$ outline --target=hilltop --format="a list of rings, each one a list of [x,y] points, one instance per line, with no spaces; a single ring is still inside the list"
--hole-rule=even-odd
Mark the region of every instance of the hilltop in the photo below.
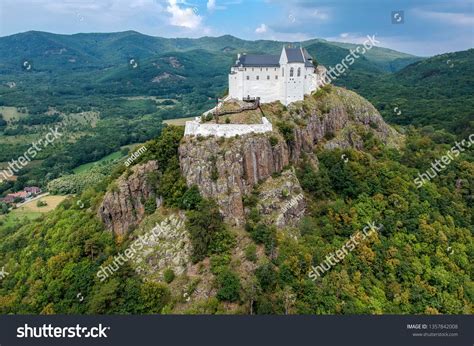
[[[471,153],[464,153],[444,171],[443,175],[417,191],[412,179],[427,163],[425,157],[435,157],[446,152],[445,138],[439,132],[424,138],[414,130],[402,135],[387,124],[368,101],[355,93],[340,87],[327,86],[303,100],[284,107],[278,103],[263,104],[261,110],[274,126],[272,132],[225,138],[183,136],[183,127],[166,126],[159,137],[145,143],[147,149],[129,168],[119,162],[102,168],[110,173],[100,181],[89,184],[50,213],[35,221],[0,227],[0,261],[14,274],[5,278],[0,289],[1,313],[78,313],[281,314],[355,314],[392,313],[459,314],[472,312],[469,269],[471,258],[472,191],[468,184],[474,173]],[[317,266],[368,223],[379,224],[379,230],[314,282],[308,275],[313,265]],[[116,258],[132,250],[133,258],[120,265]],[[234,121],[252,122],[257,116],[238,115]],[[78,291],[86,298],[81,304],[76,298]],[[453,254],[445,252],[448,245],[455,250]]]

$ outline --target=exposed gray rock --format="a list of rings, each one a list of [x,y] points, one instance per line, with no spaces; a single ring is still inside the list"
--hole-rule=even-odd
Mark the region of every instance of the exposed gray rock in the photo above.
[[[118,235],[123,235],[128,232],[130,228],[136,226],[143,218],[145,214],[144,203],[151,197],[155,197],[154,192],[154,188],[147,179],[149,173],[158,171],[158,166],[157,161],[148,161],[147,163],[131,167],[131,174],[125,173],[113,184],[111,189],[106,194],[101,205],[98,210],[98,216],[104,223],[106,228]],[[161,205],[161,199],[156,197],[157,207]]]

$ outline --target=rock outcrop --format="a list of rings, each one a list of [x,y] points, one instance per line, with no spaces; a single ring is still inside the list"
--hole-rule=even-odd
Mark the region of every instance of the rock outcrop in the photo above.
[[[189,238],[189,234],[185,228],[185,216],[183,212],[169,215],[155,224],[151,229],[140,229],[134,232],[134,236],[139,239],[143,247],[132,260],[133,266],[138,274],[149,280],[153,280],[164,281],[164,273],[166,269],[171,270],[177,275],[181,275],[191,263],[191,242]]]
[[[320,97],[309,96],[304,102],[298,102],[291,105],[283,113],[279,104],[262,104],[263,111],[273,124],[285,121],[294,124],[292,140],[286,142],[275,126],[273,132],[262,134],[251,134],[229,138],[185,136],[179,148],[179,155],[181,170],[189,186],[197,185],[202,195],[216,199],[226,220],[232,224],[241,225],[244,221],[243,196],[251,192],[255,185],[266,180],[273,174],[281,172],[286,165],[298,163],[304,152],[317,169],[317,159],[312,153],[316,145],[322,144],[326,149],[351,147],[363,150],[364,143],[360,133],[370,132],[383,143],[390,146],[399,146],[401,136],[384,122],[377,110],[366,100],[355,93],[341,88],[332,87],[330,91]],[[304,200],[300,199],[285,212],[289,215],[278,216],[277,226],[282,227],[289,224],[293,215],[298,221],[298,216],[304,208]],[[294,198],[293,193],[289,198]]]
[[[284,170],[289,166],[298,163],[303,156],[313,165],[314,169],[318,169],[318,160],[314,153],[316,146],[322,149],[347,148],[364,149],[365,137],[376,138],[382,145],[397,147],[401,145],[403,137],[385,123],[375,108],[367,100],[352,92],[338,87],[325,87],[314,95],[308,96],[303,101],[290,104],[287,108],[279,103],[261,104],[264,115],[274,124],[272,132],[246,134],[229,138],[211,136],[207,137],[187,135],[181,141],[178,152],[181,172],[188,186],[196,185],[204,197],[215,198],[226,221],[234,225],[244,225],[245,219],[244,196],[252,192],[256,185],[268,186],[259,197],[259,208],[263,216],[268,216],[267,221],[279,227],[295,225],[304,213],[305,203],[299,184],[293,170]],[[144,218],[144,203],[150,198],[154,198],[154,187],[148,182],[147,175],[158,170],[157,161],[150,161],[145,164],[133,167],[131,174],[123,175],[106,195],[98,213],[108,229],[112,230],[117,234],[124,234],[137,225]],[[162,203],[158,197],[157,207]],[[276,177],[283,172],[282,177]]]
[[[122,175],[112,186],[106,194],[98,211],[98,216],[104,223],[107,229],[111,230],[118,235],[123,235],[128,232],[130,228],[136,226],[143,218],[145,214],[144,204],[150,198],[155,198],[154,187],[149,178],[149,174],[157,171],[158,165],[156,161],[148,161],[147,163],[135,166],[131,168],[131,175],[127,172]],[[161,205],[161,199],[156,198],[157,206]]]
[[[294,168],[290,168],[282,172],[281,176],[268,178],[264,183],[259,186],[258,191],[258,197],[257,208],[264,222],[270,225],[274,225],[278,228],[282,228],[286,226],[296,226],[304,215],[306,208],[306,203],[301,186],[296,176]]]
[[[309,152],[319,143],[324,143],[325,149],[344,148],[353,148],[363,150],[363,141],[359,133],[365,131],[370,132],[383,143],[389,146],[398,147],[402,140],[401,135],[386,123],[372,104],[354,92],[341,88],[332,87],[332,92],[316,100],[311,96],[307,98],[303,104],[294,104],[293,114],[289,119],[303,122],[304,126],[297,126],[294,130],[294,139],[290,146],[291,158],[293,162],[298,160],[302,152]]]
[[[242,224],[244,216],[242,197],[252,191],[253,186],[269,177],[276,172],[281,172],[289,163],[289,153],[287,145],[282,141],[272,147],[268,135],[264,134],[248,135],[229,139],[210,137],[204,139],[197,137],[186,136],[181,143],[179,150],[179,155],[182,174],[186,179],[188,186],[197,185],[202,195],[206,197],[212,197],[216,199],[226,220],[237,225]]]

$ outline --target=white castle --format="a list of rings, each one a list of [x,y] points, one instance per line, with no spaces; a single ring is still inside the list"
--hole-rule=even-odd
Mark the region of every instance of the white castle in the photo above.
[[[270,55],[238,54],[235,64],[231,69],[229,76],[229,97],[241,100],[248,98],[252,98],[259,97],[262,103],[278,101],[285,105],[287,105],[292,102],[303,100],[305,95],[313,92],[320,86],[325,85],[324,76],[326,71],[323,66],[316,68],[311,57],[305,48],[301,47],[297,48],[283,47],[280,55]]]
[[[281,55],[269,55],[239,54],[235,64],[231,69],[229,76],[229,95],[214,108],[204,114],[219,114],[219,110],[225,102],[230,100],[255,101],[257,106],[261,103],[266,103],[278,101],[285,105],[298,101],[304,100],[304,96],[311,93],[320,87],[326,84],[326,69],[322,66],[315,67],[312,58],[304,47],[297,48],[283,47]],[[261,133],[270,132],[274,129],[267,118],[263,117],[261,124],[225,124],[203,123],[199,117],[192,121],[187,121],[185,127],[185,135],[229,137],[251,133]]]

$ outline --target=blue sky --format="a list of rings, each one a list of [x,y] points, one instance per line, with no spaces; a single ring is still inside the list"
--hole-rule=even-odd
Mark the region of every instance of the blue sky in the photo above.
[[[167,37],[188,37],[217,36],[229,34],[246,39],[271,39],[285,41],[300,41],[312,38],[323,38],[328,40],[358,43],[364,41],[367,35],[375,35],[381,46],[423,56],[468,49],[474,47],[474,0],[448,0],[444,1],[408,0],[335,0],[329,1],[309,0],[63,0],[0,0],[0,36],[32,30],[69,34],[81,32],[111,32],[133,30],[149,35]],[[398,24],[392,23],[392,11],[403,11],[403,22]]]

